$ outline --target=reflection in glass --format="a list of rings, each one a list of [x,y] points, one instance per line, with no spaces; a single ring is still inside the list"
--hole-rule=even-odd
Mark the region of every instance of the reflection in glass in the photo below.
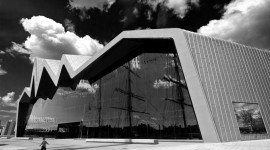
[[[36,102],[27,126],[27,135],[42,135],[55,136],[60,138],[69,137],[108,138],[144,138],[167,139],[201,139],[201,135],[184,77],[178,58],[175,54],[154,54],[142,54],[129,61],[103,77],[91,85],[86,81],[82,80],[74,91],[68,88],[59,88],[53,99],[45,101],[41,99]],[[38,118],[47,118],[45,119],[36,119]]]
[[[239,128],[241,134],[262,134],[266,133],[265,125],[264,124],[260,111],[259,105],[256,103],[239,103],[233,102],[235,113],[237,120]]]

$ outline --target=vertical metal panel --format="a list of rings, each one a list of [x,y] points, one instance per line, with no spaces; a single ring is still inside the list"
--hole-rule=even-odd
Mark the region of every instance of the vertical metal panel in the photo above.
[[[214,39],[209,39],[210,49],[210,54],[211,56],[210,61],[212,65],[210,68],[211,69],[213,73],[213,77],[212,80],[214,81],[212,87],[213,85],[213,98],[216,102],[217,112],[217,118],[219,118],[219,123],[220,121],[219,127],[218,127],[222,134],[221,136],[223,140],[223,141],[227,141],[227,135],[224,129],[224,124],[225,126],[224,120],[224,116],[222,115],[220,99],[219,90],[218,92],[219,86],[219,81],[217,77],[218,68],[217,67],[216,61],[215,50],[214,52],[215,46],[213,40]]]
[[[223,41],[222,41],[224,48],[225,46],[224,53],[225,51],[226,60],[227,60],[225,64],[227,64],[227,71],[228,81],[230,84],[230,88],[228,91],[228,95],[229,93],[230,97],[231,98],[227,99],[229,112],[230,113],[229,115],[231,119],[231,125],[233,129],[234,138],[231,140],[235,140],[240,139],[240,133],[237,122],[236,117],[234,111],[234,109],[232,105],[232,101],[234,101],[238,100],[238,93],[235,93],[237,87],[235,84],[235,79],[236,75],[235,73],[236,71],[234,67],[233,68],[234,63],[234,59],[231,50],[232,52],[232,47],[227,43]]]
[[[250,88],[251,86],[252,91],[251,91],[253,96],[256,96],[254,97],[249,97],[249,99],[246,99],[246,102],[252,102],[252,103],[256,102],[257,96],[258,98],[257,92],[258,94],[257,89],[258,89],[257,86],[256,82],[254,78],[254,68],[252,67],[254,64],[255,63],[249,56],[245,55],[247,51],[247,49],[243,49],[245,48],[239,45],[237,45],[237,46],[242,53],[244,53],[245,57],[243,57],[247,59],[243,59],[244,63],[248,66],[250,67],[247,67],[247,70],[250,71],[246,73],[246,76],[250,77],[249,80],[249,81],[251,84]],[[250,135],[246,136],[243,136],[242,134],[242,139],[245,140],[249,139],[250,137]],[[252,64],[249,63],[253,62],[252,63]]]
[[[263,99],[264,104],[263,104],[265,108],[263,111],[260,112],[263,114],[265,114],[265,118],[263,115],[262,118],[263,118],[267,133],[269,133],[270,131],[269,132],[269,127],[270,119],[269,121],[270,115],[269,108],[270,106],[268,98],[269,100],[269,92],[270,90],[269,83],[270,85],[269,80],[270,82],[269,78],[269,74],[267,74],[266,67],[267,64],[265,64],[264,55],[265,51],[258,50],[260,51],[258,51],[259,53],[259,58],[258,62],[259,60],[261,64],[261,75],[260,73],[262,80],[263,87],[264,101]],[[256,50],[254,47],[253,50]]]
[[[224,106],[225,106],[224,100],[225,102],[224,86],[224,82],[223,71],[224,69],[222,68],[220,59],[221,59],[219,55],[221,48],[220,50],[220,45],[216,39],[212,39],[213,41],[214,47],[213,52],[214,50],[214,61],[216,65],[217,70],[216,74],[217,74],[218,85],[217,86],[218,96],[218,100],[220,105],[219,105],[221,112],[221,117],[222,115],[224,125],[222,126],[226,136],[226,141],[229,141],[230,139],[230,135],[229,124],[228,120],[227,111]]]
[[[241,54],[239,47],[235,44],[233,44],[234,50],[236,57],[237,58],[235,58],[237,62],[236,65],[238,71],[237,74],[238,80],[237,78],[238,86],[239,88],[237,92],[239,92],[241,96],[240,97],[241,102],[243,102],[247,100],[245,94],[244,92],[243,94],[243,90],[242,90],[244,86],[243,83],[244,83],[243,78],[246,75],[243,72],[243,70]]]
[[[269,70],[270,72],[269,62],[270,64],[269,60],[270,56],[269,58],[269,53],[263,52],[261,52],[261,57],[260,61],[261,60],[263,64],[264,78],[265,83],[264,81],[265,91],[264,89],[265,98],[264,102],[265,102],[267,109],[265,110],[266,111],[261,113],[266,113],[266,118],[263,118],[263,119],[268,122],[265,122],[266,129],[269,134],[270,130],[270,119],[269,121],[270,115],[270,103],[269,105],[270,91],[269,93],[270,89],[270,74]]]
[[[257,73],[256,75],[258,78],[259,83],[258,83],[260,86],[259,94],[260,96],[257,100],[257,104],[258,102],[261,109],[261,114],[264,121],[266,127],[267,132],[269,128],[269,119],[267,118],[270,118],[269,113],[269,104],[267,101],[268,98],[266,94],[269,93],[269,86],[266,85],[269,85],[269,81],[267,78],[268,77],[264,70],[264,66],[263,59],[261,56],[263,52],[264,53],[265,52],[254,49],[248,48],[256,54],[253,55],[257,56],[254,61],[255,61],[259,64],[257,68]],[[265,83],[267,83],[268,81],[268,84]]]
[[[201,83],[209,104],[214,121],[220,137],[221,141],[227,141],[244,140],[255,139],[270,138],[269,134],[253,135],[241,135],[239,129],[232,102],[237,102],[258,103],[259,105],[266,129],[269,131],[270,127],[270,123],[268,118],[270,118],[270,104],[269,100],[270,96],[270,53],[268,52],[252,48],[235,43],[202,36],[194,33],[186,32],[186,36],[196,67],[198,71]]]
[[[231,44],[233,43],[228,43],[228,44],[230,47],[229,51],[230,51],[231,62],[233,66],[232,65],[233,73],[232,71],[233,75],[234,87],[235,87],[234,91],[232,91],[236,96],[237,94],[237,97],[231,101],[242,101],[242,96],[239,89],[240,89],[240,82],[241,84],[239,77],[240,77],[239,74],[238,59],[238,58],[235,51],[235,45]]]
[[[214,77],[214,71],[212,66],[215,64],[211,61],[212,54],[211,56],[211,47],[209,39],[205,38],[203,38],[203,40],[205,44],[204,54],[206,59],[205,60],[205,65],[207,69],[206,69],[207,71],[205,76],[206,78],[205,83],[207,87],[207,93],[209,100],[209,104],[211,105],[212,115],[214,119],[214,121],[217,127],[217,129],[219,133],[221,139],[223,142],[223,134],[220,128],[218,127],[220,127],[222,123],[220,118],[217,116],[218,112],[220,112],[217,106],[217,99],[215,96],[216,91],[215,93],[216,88],[215,85],[214,80],[212,80]]]
[[[254,73],[255,83],[257,83],[258,87],[257,92],[258,90],[258,97],[256,97],[255,102],[259,104],[262,117],[265,125],[269,124],[269,120],[265,120],[265,118],[269,118],[269,114],[264,112],[270,107],[266,106],[268,105],[267,101],[264,101],[267,99],[265,94],[267,93],[266,89],[265,84],[267,81],[264,80],[264,74],[262,71],[263,64],[261,62],[260,54],[261,52],[254,49],[252,49],[249,47],[247,47],[252,54],[250,57],[253,61],[253,66],[255,71]],[[264,135],[257,135],[261,138],[264,138]],[[252,136],[247,137],[250,139],[254,139],[254,137]],[[255,56],[257,57],[254,57]],[[256,64],[258,65],[255,65]]]
[[[223,41],[219,41],[221,46],[222,46],[221,49],[220,54],[221,66],[223,69],[221,70],[225,71],[222,73],[224,78],[224,86],[225,100],[225,104],[224,106],[227,111],[227,117],[229,125],[230,134],[230,138],[229,141],[237,140],[236,139],[237,135],[236,134],[235,125],[233,115],[234,115],[233,111],[234,112],[231,101],[232,97],[231,92],[232,85],[231,87],[231,80],[229,72],[229,68],[231,68],[230,63],[229,65],[227,50]]]

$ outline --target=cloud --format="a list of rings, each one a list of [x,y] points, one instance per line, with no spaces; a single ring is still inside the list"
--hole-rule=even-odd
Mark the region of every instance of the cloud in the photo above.
[[[9,92],[11,93],[7,93],[7,95],[3,97],[1,97],[2,101],[6,103],[8,103],[13,102],[14,98],[15,92]]]
[[[270,20],[270,0],[258,0],[254,1],[248,0],[238,0],[232,2],[225,7],[225,12],[220,20],[214,20],[210,21],[208,25],[201,27],[198,31],[199,33],[210,36],[224,39],[229,40],[240,43],[264,49],[270,49],[270,32],[269,28]]]
[[[8,72],[1,68],[1,66],[0,64],[0,76],[3,75],[8,74],[6,73]]]
[[[6,52],[10,54],[11,56],[15,57],[20,54],[30,55],[31,53],[31,51],[26,49],[23,44],[18,44],[14,42],[12,42],[12,46],[11,47],[6,49]]]
[[[5,54],[5,52],[0,50],[0,55],[3,54]]]
[[[98,41],[93,39],[87,35],[83,37],[79,37],[74,33],[69,31],[65,32],[63,25],[43,16],[34,16],[30,19],[25,18],[21,19],[21,23],[25,31],[29,32],[30,36],[26,40],[25,42],[21,44],[13,43],[12,47],[9,49],[9,52],[16,52],[22,54],[31,54],[30,59],[34,57],[39,57],[49,59],[60,59],[63,54],[70,54],[87,55],[91,56],[95,54],[99,50],[104,47]],[[66,26],[69,22],[69,26],[71,30],[71,22],[66,21]]]
[[[162,87],[163,88],[169,88],[173,86],[174,84],[174,83],[167,81],[159,79],[157,80],[155,80],[153,84],[153,87],[157,89],[158,88]]]
[[[104,8],[106,9],[110,7],[113,3],[115,3],[116,0],[70,0],[69,3],[69,4],[71,8],[81,9],[86,8],[84,9],[97,8],[101,10],[104,10]]]
[[[90,93],[94,93],[92,94],[96,93],[96,92],[99,87],[97,84],[90,85],[90,83],[86,80],[81,80],[78,85],[77,84],[76,90],[78,90],[82,92],[85,90]]]
[[[9,106],[16,107],[16,101],[14,100],[15,92],[8,92],[10,93],[6,93],[8,94],[2,97],[0,97],[0,101],[1,99],[0,104],[3,106]]]
[[[175,12],[180,18],[184,18],[184,17],[189,10],[191,5],[198,6],[199,6],[199,0],[168,0],[165,4],[167,7],[174,10],[174,14]]]
[[[75,32],[75,26],[72,22],[71,20],[67,19],[64,20],[64,25],[66,26],[67,30],[71,32]]]
[[[10,118],[10,115],[4,115],[0,114],[1,117],[4,118]]]
[[[1,115],[3,113],[8,113],[11,114],[9,113],[13,114],[17,112],[16,110],[0,110]]]
[[[92,8],[96,8],[102,11],[108,11],[112,5],[116,4],[119,7],[123,9],[119,12],[121,13],[119,14],[124,13],[124,15],[121,20],[121,22],[132,21],[139,17],[139,15],[146,15],[150,21],[153,18],[151,17],[152,11],[156,12],[157,10],[157,6],[161,5],[168,9],[174,10],[173,11],[173,13],[177,15],[180,18],[184,18],[186,14],[191,8],[191,6],[199,6],[199,1],[201,0],[142,0],[144,1],[138,0],[117,0],[119,1],[113,0],[72,0],[70,1],[69,2],[69,6],[71,10],[74,9],[80,10],[79,12],[79,16],[82,22],[83,21],[84,21],[91,18],[89,14],[87,14],[87,10],[91,9]],[[146,6],[147,5],[149,6],[149,10],[144,12],[141,12],[143,7],[141,7],[142,5]]]
[[[195,6],[199,7],[199,1],[201,0],[147,0],[145,1],[138,1],[138,3],[142,3],[147,4],[152,7],[153,10],[156,11],[157,11],[157,6],[160,5],[164,6],[169,9],[172,9],[175,14],[179,16],[177,17],[184,18],[186,14],[191,8],[191,6]],[[134,15],[138,14],[138,12],[134,11],[133,10]],[[132,2],[134,1],[132,0],[128,0]],[[136,10],[136,7],[134,7],[134,10]]]
[[[101,11],[107,12],[110,8],[116,1],[117,0],[70,0],[68,6],[70,10],[79,10],[79,14],[78,15],[81,21],[83,21],[87,20],[91,18],[87,11],[90,9],[94,9],[95,8],[100,10]]]

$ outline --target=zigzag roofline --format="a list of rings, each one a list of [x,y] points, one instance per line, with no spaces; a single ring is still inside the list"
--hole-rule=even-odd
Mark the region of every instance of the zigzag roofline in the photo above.
[[[24,90],[22,94],[20,95],[26,94],[31,100],[31,98],[46,97],[46,95],[44,95],[44,97],[39,95],[38,93],[44,89],[40,89],[40,85],[43,81],[43,77],[45,72],[47,72],[53,84],[51,87],[56,88],[62,85],[58,84],[61,79],[61,74],[63,73],[64,67],[70,77],[70,79],[74,79],[92,63],[114,46],[119,42],[124,39],[143,38],[172,38],[169,34],[160,36],[152,34],[156,32],[151,31],[150,30],[151,34],[145,33],[144,32],[149,32],[149,30],[143,30],[141,31],[124,31],[113,40],[110,42],[101,50],[95,55],[91,58],[91,56],[74,55],[70,55],[64,54],[60,60],[45,59],[39,58],[35,58],[32,73],[30,86],[25,88],[29,89],[31,90]],[[181,30],[179,29],[168,29],[172,32],[176,30]],[[74,84],[78,83],[77,79]],[[169,33],[167,28],[166,32]],[[145,34],[141,35],[142,31],[143,33]],[[161,30],[155,30],[158,31],[163,31]],[[141,32],[139,33],[134,33],[136,32]],[[149,36],[144,36],[147,35]]]

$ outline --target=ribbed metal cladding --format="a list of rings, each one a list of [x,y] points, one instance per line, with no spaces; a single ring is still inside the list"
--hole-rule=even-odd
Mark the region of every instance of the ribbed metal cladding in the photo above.
[[[206,97],[211,110],[212,116],[221,140],[223,142],[241,140],[261,139],[270,138],[269,131],[270,133],[270,56],[270,52],[226,41],[203,36],[192,32],[184,31],[185,36],[191,53]],[[233,102],[237,102],[258,103],[267,132],[267,134],[240,134],[233,106]]]

